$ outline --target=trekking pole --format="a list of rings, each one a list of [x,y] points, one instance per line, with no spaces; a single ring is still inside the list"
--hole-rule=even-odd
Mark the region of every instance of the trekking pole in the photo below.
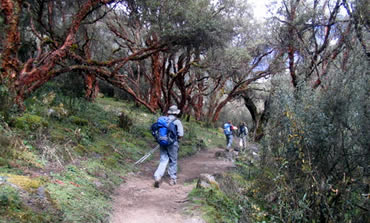
[[[140,164],[142,163],[151,155],[158,149],[159,149],[160,146],[158,145],[155,147],[150,151],[142,157],[137,161],[136,161],[134,165]]]

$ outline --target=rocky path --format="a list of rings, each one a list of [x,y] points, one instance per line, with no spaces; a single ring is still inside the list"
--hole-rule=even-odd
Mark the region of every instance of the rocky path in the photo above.
[[[111,219],[111,223],[204,223],[201,217],[194,213],[183,214],[187,203],[187,195],[195,186],[195,181],[201,173],[206,173],[211,174],[220,173],[225,171],[232,166],[232,162],[222,159],[217,159],[214,154],[222,149],[210,149],[200,152],[193,156],[179,160],[178,183],[174,187],[168,184],[169,179],[165,177],[162,182],[159,189],[152,186],[154,182],[152,177],[159,159],[157,157],[151,161],[144,164],[140,167],[140,172],[128,176],[127,181],[116,190],[114,201],[114,211]]]

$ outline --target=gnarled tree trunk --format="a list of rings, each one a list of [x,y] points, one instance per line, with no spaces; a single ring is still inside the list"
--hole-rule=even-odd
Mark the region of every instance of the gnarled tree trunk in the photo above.
[[[17,55],[20,44],[20,33],[18,29],[19,21],[22,9],[22,0],[2,0],[1,3],[0,8],[4,15],[5,23],[5,29],[3,30],[5,37],[2,41],[3,50],[2,50],[0,63],[1,65],[0,83],[9,85],[7,87],[14,88],[13,83],[17,76],[19,68],[19,62],[17,58]]]
[[[162,68],[162,63],[159,51],[151,56],[152,66],[152,78],[150,82],[151,82],[149,105],[156,111],[159,107],[159,102],[161,98],[161,94]]]
[[[85,98],[89,101],[94,101],[96,98],[99,92],[99,88],[97,79],[95,74],[88,73],[90,74],[85,74],[84,78],[85,84]]]

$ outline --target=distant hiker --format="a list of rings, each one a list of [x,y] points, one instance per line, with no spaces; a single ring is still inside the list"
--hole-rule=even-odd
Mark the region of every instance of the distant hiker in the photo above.
[[[167,112],[168,116],[163,116],[158,118],[157,122],[152,125],[152,134],[156,136],[157,141],[160,145],[160,161],[158,166],[154,174],[154,178],[155,182],[154,185],[157,189],[159,187],[161,180],[165,172],[168,163],[168,173],[170,177],[170,181],[169,183],[171,186],[176,184],[177,175],[177,161],[179,146],[179,139],[183,137],[184,133],[183,126],[181,122],[177,117],[180,112],[176,105],[172,105]]]
[[[229,151],[231,146],[232,146],[233,134],[232,135],[233,131],[233,126],[231,122],[232,121],[229,121],[225,123],[223,127],[225,136],[226,136],[226,150]]]
[[[241,144],[240,142],[240,147],[243,149],[241,150],[245,150],[246,146],[247,139],[248,133],[248,129],[245,122],[242,122],[239,127],[239,134],[240,140]]]

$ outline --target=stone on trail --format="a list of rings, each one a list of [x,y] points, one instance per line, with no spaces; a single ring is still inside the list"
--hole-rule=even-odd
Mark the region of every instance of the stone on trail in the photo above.
[[[209,188],[213,186],[216,186],[214,187],[219,188],[219,185],[214,176],[213,176],[209,174],[200,174],[200,175],[197,182],[196,188],[200,189],[201,188]]]

